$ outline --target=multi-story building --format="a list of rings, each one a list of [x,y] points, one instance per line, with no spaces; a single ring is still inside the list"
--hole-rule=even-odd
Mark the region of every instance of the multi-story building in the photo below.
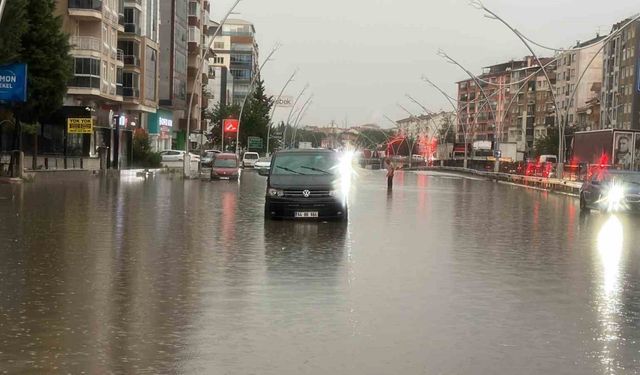
[[[252,23],[242,20],[227,20],[222,27],[222,39],[214,41],[220,43],[224,42],[224,47],[221,43],[214,50],[216,56],[222,59],[218,64],[228,66],[234,78],[233,96],[232,103],[241,105],[250,90],[250,84],[259,68],[258,61],[259,51],[258,44],[255,37],[255,28]],[[228,62],[224,61],[228,56]]]
[[[234,79],[230,69],[231,63],[231,35],[217,35],[213,45],[213,53],[209,55],[209,83],[206,89],[210,92],[209,109],[213,108],[217,105],[229,105],[233,103],[233,99]],[[213,36],[219,24],[212,21],[209,28],[209,35]]]
[[[458,140],[463,143],[466,132],[467,142],[478,140],[494,141],[497,137],[504,139],[506,127],[510,120],[507,104],[511,97],[510,92],[511,72],[525,65],[525,61],[512,61],[483,68],[483,73],[475,79],[469,79],[458,82],[458,98],[459,108],[458,125],[456,131]]]
[[[518,159],[522,158],[532,150],[536,136],[544,135],[547,126],[553,125],[553,101],[551,87],[536,59],[531,56],[487,67],[479,77],[458,82],[458,125],[456,131],[457,141],[472,143],[476,141],[495,141],[517,143]],[[555,83],[555,66],[550,58],[542,58],[541,62],[549,74],[551,81]]]
[[[602,73],[603,61],[601,48],[603,36],[596,36],[596,38],[583,43],[578,43],[574,49],[561,53],[557,56],[556,85],[555,85],[557,105],[561,113],[561,122],[567,127],[578,127],[579,130],[587,130],[579,125],[578,121],[577,114],[578,109],[586,106],[587,102],[592,100],[594,94],[592,90],[593,85],[602,82]],[[579,79],[583,76],[582,80]]]
[[[179,146],[173,130],[177,130],[180,120],[186,117],[187,97],[188,33],[188,2],[179,0],[167,0],[160,3],[160,53],[161,57],[159,65],[159,102],[160,108],[150,128],[152,143],[156,150],[184,148],[184,138]]]
[[[71,116],[93,117],[95,133],[90,136],[89,156],[97,156],[97,147],[103,144],[111,145],[113,118],[119,111],[123,99],[122,82],[123,54],[117,47],[118,34],[123,31],[124,5],[123,1],[114,0],[108,1],[89,1],[69,0],[57,2],[56,12],[62,17],[64,31],[70,35],[71,54],[74,60],[73,75],[68,85],[68,90],[64,100],[65,111],[75,113]],[[68,137],[71,143],[84,149],[85,136],[70,133]],[[87,113],[82,114],[83,108]]]
[[[123,79],[123,96],[122,111],[129,126],[149,130],[149,115],[156,113],[158,106],[159,42],[159,0],[147,0],[143,2],[138,0],[124,0],[124,30],[118,34],[118,48],[123,51],[124,58]]]
[[[208,98],[203,95],[203,87],[206,87],[208,80],[207,47],[210,5],[209,0],[190,0],[188,4],[188,39],[187,50],[188,54],[187,71],[187,98],[186,113],[189,113],[189,103],[191,103],[190,120],[185,115],[180,121],[180,126],[181,132],[178,136],[178,144],[184,144],[185,132],[188,129],[190,137],[189,140],[190,149],[198,148],[204,140],[203,134],[206,124],[202,115],[202,109],[208,107]],[[203,65],[203,69],[198,76],[198,72],[201,65]]]
[[[524,64],[521,68],[512,70],[510,91],[511,99],[509,103],[510,118],[507,141],[517,145],[518,160],[531,156],[536,139],[545,136],[548,128],[555,125],[555,106],[552,92],[556,79],[556,68],[553,58],[541,58],[540,62],[545,68],[551,82],[550,86],[544,71],[535,58],[528,57],[523,60]]]
[[[604,54],[601,102],[601,128],[634,129],[640,129],[640,68],[638,64],[640,53],[638,43],[640,39],[640,20],[629,23],[632,19],[628,19],[613,25],[612,34],[617,33],[614,37],[608,40],[604,47]]]
[[[449,125],[447,124],[455,124],[455,114],[452,112],[446,112],[442,111],[439,113],[433,113],[425,115],[414,116],[396,121],[400,134],[413,138],[418,138],[419,136],[434,137],[439,136],[440,129]],[[455,131],[455,126],[453,126],[451,130]]]

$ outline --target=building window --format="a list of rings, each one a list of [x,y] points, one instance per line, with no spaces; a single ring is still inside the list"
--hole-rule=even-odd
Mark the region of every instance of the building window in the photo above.
[[[224,57],[214,57],[214,64],[222,64],[220,65],[224,64]]]
[[[180,52],[176,51],[175,56],[175,69],[176,73],[182,74],[186,74],[187,70],[187,59],[186,55]]]
[[[245,69],[231,69],[231,74],[233,75],[234,79],[245,80],[250,80],[251,78],[251,70]]]
[[[225,43],[223,42],[214,42],[214,49],[225,49]]]
[[[74,76],[69,85],[73,87],[100,88],[101,72],[100,74],[101,62],[99,59],[87,58],[74,58]]]
[[[139,74],[134,72],[124,72],[123,75],[123,96],[128,97],[139,97]]]

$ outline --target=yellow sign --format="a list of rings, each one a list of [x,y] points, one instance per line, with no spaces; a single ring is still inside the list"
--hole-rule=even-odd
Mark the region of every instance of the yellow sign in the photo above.
[[[93,118],[68,118],[67,122],[68,128],[68,134],[93,134]]]

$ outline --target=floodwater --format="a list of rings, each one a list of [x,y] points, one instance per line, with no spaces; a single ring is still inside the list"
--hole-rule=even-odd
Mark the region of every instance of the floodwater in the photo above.
[[[108,179],[73,179],[0,187],[0,373],[283,374],[635,374],[640,372],[640,249],[639,218],[599,214],[581,215],[576,199],[491,182],[435,173],[398,173],[393,193],[388,195],[383,171],[359,171],[351,195],[349,224],[282,222],[263,223],[264,178],[252,172],[243,173],[240,183],[184,181],[168,177]]]

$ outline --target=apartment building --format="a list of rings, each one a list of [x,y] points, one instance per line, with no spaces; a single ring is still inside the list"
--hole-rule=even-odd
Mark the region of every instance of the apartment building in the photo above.
[[[153,147],[158,151],[172,149],[184,149],[184,139],[178,146],[177,133],[181,119],[186,118],[187,96],[188,34],[188,2],[181,0],[165,0],[160,3],[160,54],[161,58],[159,64],[159,109],[158,114],[150,126],[150,133]]]
[[[231,65],[231,35],[217,35],[213,44],[213,52],[209,56],[209,82],[207,89],[211,96],[209,102],[209,108],[213,108],[217,105],[233,105],[234,79],[230,69]],[[219,24],[212,21],[209,27],[209,36],[212,37],[219,25]]]
[[[66,118],[93,118],[93,134],[67,134],[66,154],[97,157],[100,148],[109,148],[108,163],[115,168],[128,166],[131,158],[132,131],[136,128],[148,129],[148,114],[156,112],[158,101],[157,87],[158,51],[159,0],[59,0],[56,5],[56,13],[62,17],[64,31],[70,35],[71,53],[74,59],[73,76],[69,83],[62,112]],[[60,126],[67,121],[62,118]]]
[[[611,32],[617,34],[612,38],[607,40],[604,48],[601,103],[600,118],[602,128],[635,129],[640,129],[640,64],[638,64],[640,53],[638,45],[640,38],[640,20],[629,23],[632,19],[628,19],[614,25]]]
[[[243,20],[233,19],[227,21],[223,24],[221,34],[223,38],[214,42],[225,43],[217,45],[222,48],[214,48],[214,52],[221,60],[220,65],[228,66],[234,79],[233,96],[232,103],[241,105],[247,95],[250,91],[250,84],[254,77],[258,72],[259,67],[258,63],[259,49],[255,36],[255,28],[253,24]],[[228,63],[224,60],[228,57]]]
[[[467,135],[467,141],[471,142],[477,140],[494,141],[498,138],[504,139],[507,126],[510,120],[507,104],[511,97],[510,89],[511,71],[520,68],[525,65],[524,61],[512,61],[483,68],[483,73],[475,79],[469,79],[457,82],[458,88],[459,117],[456,132],[458,141],[463,142],[465,137],[465,131]]]
[[[205,0],[189,0],[188,5],[187,70],[187,92],[185,116],[180,119],[180,132],[178,136],[178,149],[183,147],[187,129],[189,133],[189,148],[194,149],[200,147],[204,140],[204,131],[206,127],[206,122],[202,115],[202,110],[208,106],[208,98],[202,93],[208,82],[208,65],[207,61],[209,53],[206,49],[208,45],[208,31],[210,12],[210,2]],[[187,121],[188,108],[191,101],[190,119]],[[198,70],[202,63],[203,67],[202,73],[198,75]]]
[[[555,125],[555,106],[553,98],[553,92],[556,81],[556,66],[553,58],[541,58],[540,62],[544,67],[549,77],[551,85],[537,60],[529,56],[522,60],[523,67],[511,71],[511,80],[509,108],[510,113],[508,127],[508,142],[517,144],[518,161],[530,156],[531,158],[536,139],[545,136],[548,128]]]
[[[125,117],[126,124],[131,127],[149,130],[149,114],[156,113],[159,104],[158,89],[159,59],[159,0],[124,0],[124,30],[119,33],[118,48],[123,51],[124,58],[123,77],[123,96],[122,111]]]
[[[594,95],[600,95],[592,90],[593,86],[602,82],[603,54],[601,50],[603,37],[598,35],[593,39],[583,43],[579,43],[572,49],[557,55],[556,85],[555,86],[557,105],[561,113],[561,122],[567,127],[575,127],[579,130],[591,130],[585,127],[586,121],[578,122],[578,112],[587,105],[587,102],[593,103]]]

